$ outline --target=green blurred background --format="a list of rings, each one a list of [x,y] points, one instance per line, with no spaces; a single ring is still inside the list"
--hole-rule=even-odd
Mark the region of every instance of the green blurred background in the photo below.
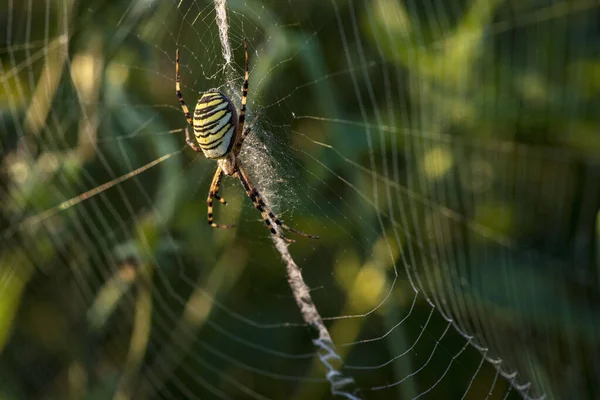
[[[241,158],[261,191],[286,223],[320,237],[318,241],[300,237],[290,248],[344,362],[341,372],[354,378],[364,398],[493,399],[527,397],[590,399],[599,398],[599,287],[597,241],[599,204],[600,10],[598,1],[345,1],[227,1],[232,63],[225,62],[212,1],[151,1],[1,0],[0,5],[0,155],[2,245],[0,249],[0,400],[27,399],[273,398],[310,399],[331,397],[330,388],[286,280],[285,269],[263,223],[235,179],[225,177],[222,193],[230,205],[215,205],[217,222],[238,224],[234,230],[214,230],[206,225],[206,196],[216,165],[183,146],[185,121],[175,95],[175,48],[180,48],[183,95],[191,109],[203,91],[218,86],[238,105],[244,67],[242,38],[247,37],[250,49],[249,121],[263,108]],[[77,196],[156,160],[156,165],[92,197]]]

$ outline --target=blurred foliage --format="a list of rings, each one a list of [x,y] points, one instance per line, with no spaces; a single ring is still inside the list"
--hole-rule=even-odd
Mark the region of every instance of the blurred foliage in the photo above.
[[[241,39],[247,37],[251,48],[250,121],[259,107],[264,110],[242,156],[267,199],[289,224],[322,237],[318,242],[302,238],[290,247],[346,364],[345,374],[353,375],[366,398],[496,398],[545,395],[549,398],[598,398],[599,286],[597,244],[599,192],[600,20],[598,2],[582,1],[316,1],[228,1],[233,63],[224,64],[212,3],[200,1],[64,1],[56,2],[12,2],[1,5],[0,62],[1,220],[3,236],[0,260],[0,399],[45,398],[327,398],[330,391],[289,289],[281,262],[257,214],[234,179],[225,179],[223,192],[230,205],[216,208],[217,218],[238,228],[212,231],[206,224],[205,196],[216,165],[184,148],[184,121],[174,93],[174,49],[182,52],[182,88],[189,106],[209,87],[220,87],[236,101],[243,71]],[[173,156],[138,175],[77,204],[65,202],[172,152]],[[497,374],[495,359],[512,380]]]

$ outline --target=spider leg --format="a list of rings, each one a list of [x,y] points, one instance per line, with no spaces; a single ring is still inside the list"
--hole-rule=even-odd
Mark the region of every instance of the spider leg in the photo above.
[[[197,143],[192,140],[189,133],[189,127],[186,127],[185,133],[186,135],[186,141],[187,145],[197,152],[202,152],[202,151],[197,144]],[[217,182],[216,188],[212,196],[213,197],[218,200],[221,204],[226,205],[227,205],[227,201],[218,194],[220,179],[219,177],[219,182]],[[212,207],[212,201],[209,206],[210,207]],[[214,184],[214,179],[213,182]]]
[[[214,176],[210,187],[208,196],[207,201],[207,215],[208,223],[211,227],[220,228],[231,228],[235,226],[234,224],[230,225],[225,225],[217,224],[213,222],[213,198],[217,198],[221,203],[226,204],[225,200],[218,195],[219,187],[223,172],[221,166],[218,166]]]
[[[220,203],[224,205],[227,205],[227,201],[223,198],[217,193],[214,193],[214,198],[218,200],[219,200]]]
[[[288,243],[294,242],[294,240],[285,237],[279,233],[277,231],[272,225],[271,221],[268,216],[263,207],[264,203],[260,195],[250,182],[244,177],[245,173],[239,172],[237,175],[239,178],[246,192],[246,193],[253,203],[255,207],[261,214],[263,220],[269,229],[272,234],[280,238]],[[242,170],[241,166],[238,163],[238,171]]]
[[[237,137],[241,137],[244,131],[244,127],[245,119],[247,98],[249,82],[249,58],[246,39],[244,37],[243,44],[244,42],[245,58],[245,76],[244,81],[242,87],[242,93],[241,106],[238,121],[238,126]]]
[[[179,48],[176,51],[176,94],[189,125],[192,126],[193,122],[188,108],[184,101],[183,96],[181,92],[180,75],[179,70]]]
[[[272,225],[271,221],[283,228],[294,233],[311,238],[318,239],[318,236],[310,235],[290,227],[282,222],[270,209],[263,200],[261,195],[251,182],[250,177],[238,161],[236,167],[238,176],[248,196],[252,201],[256,208],[260,211],[265,223],[273,234],[289,243],[294,242],[294,240],[286,238],[277,232]]]
[[[260,116],[263,110],[263,108],[261,108],[256,114],[253,119],[249,126],[245,129],[241,136],[235,145],[234,154],[237,156],[240,152],[244,141],[252,129],[254,125]]]
[[[251,130],[253,126],[262,112],[262,107],[258,112],[251,123],[250,126],[245,129],[244,128],[246,113],[247,96],[249,84],[249,57],[246,39],[243,40],[245,53],[245,76],[242,88],[242,98],[240,111],[238,121],[237,141],[234,150],[234,155],[238,155],[241,149],[244,140]]]
[[[195,152],[202,152],[202,151],[195,141],[192,140],[189,133],[189,127],[186,127],[185,132],[186,138],[186,142],[188,146],[192,148]]]
[[[179,63],[179,51],[177,48],[176,53],[176,94],[186,118],[189,125],[185,130],[186,140],[187,145],[191,148],[196,152],[201,152],[201,150],[195,141],[191,139],[189,132],[189,126],[193,126],[193,122],[188,108],[183,99],[183,96],[181,92],[180,82]]]

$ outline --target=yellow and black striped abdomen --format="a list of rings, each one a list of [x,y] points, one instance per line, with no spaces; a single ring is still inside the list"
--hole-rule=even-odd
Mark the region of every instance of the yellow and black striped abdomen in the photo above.
[[[216,159],[225,157],[231,150],[235,139],[235,135],[237,124],[237,114],[235,108],[227,96],[216,89],[212,89],[202,95],[196,106],[193,119],[193,128],[196,139],[205,156],[211,159]]]

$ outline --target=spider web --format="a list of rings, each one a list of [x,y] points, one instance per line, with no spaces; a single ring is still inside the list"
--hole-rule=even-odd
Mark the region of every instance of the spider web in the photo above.
[[[180,48],[183,96],[191,107],[207,88],[220,88],[239,106],[244,67],[242,39],[247,37],[250,53],[249,123],[261,111],[240,157],[267,202],[287,224],[320,237],[318,241],[300,237],[289,247],[335,344],[341,375],[354,379],[358,396],[368,398],[592,398],[598,395],[598,274],[595,244],[599,201],[598,138],[599,75],[598,2],[585,0],[536,2],[349,0],[286,2],[227,2],[226,14],[213,2],[195,0],[106,2],[4,0],[1,54],[2,247],[0,253],[0,393],[5,398],[326,398],[332,395],[327,373],[312,344],[313,335],[300,316],[269,233],[235,178],[224,178],[222,193],[229,205],[215,205],[217,223],[236,223],[236,229],[216,230],[207,227],[205,197],[216,165],[184,146],[185,121],[175,95],[175,49]]]

